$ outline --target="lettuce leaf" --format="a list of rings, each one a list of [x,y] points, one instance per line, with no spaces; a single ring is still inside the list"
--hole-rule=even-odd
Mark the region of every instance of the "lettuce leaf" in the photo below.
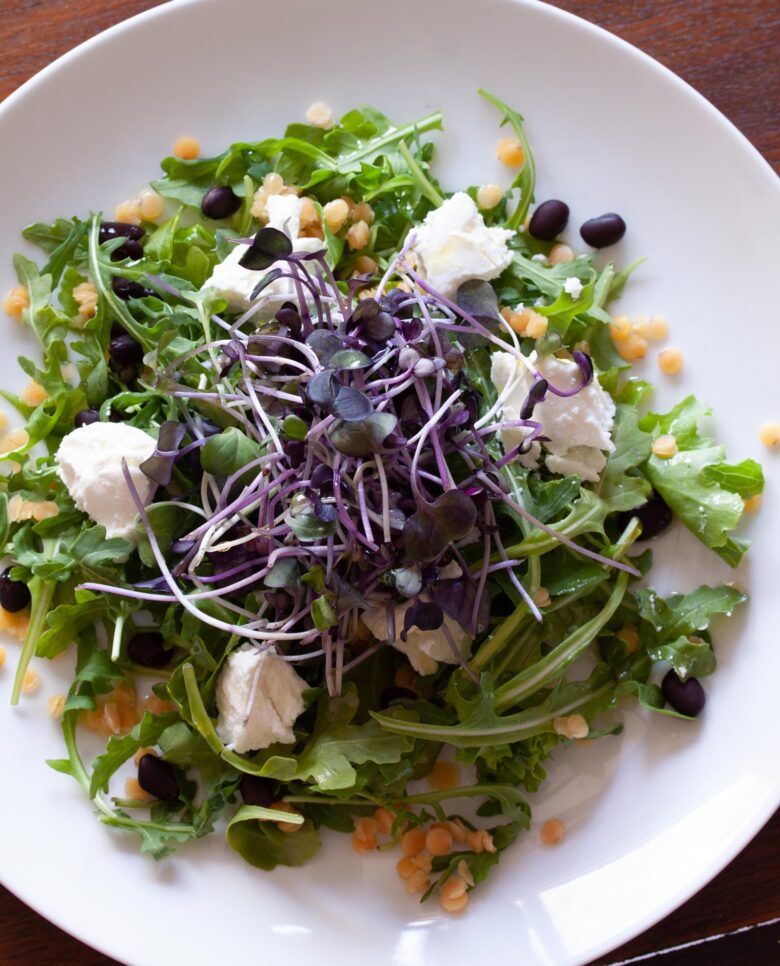
[[[743,499],[745,494],[755,495],[763,489],[763,475],[760,465],[751,459],[738,464],[725,463],[725,448],[699,430],[700,421],[711,414],[711,409],[691,395],[666,414],[648,413],[639,423],[639,428],[655,437],[667,434],[674,435],[679,451],[668,460],[651,455],[643,466],[643,472],[683,524],[703,543],[733,567],[737,566],[749,545],[747,541],[733,539],[730,535],[740,522],[744,506]]]

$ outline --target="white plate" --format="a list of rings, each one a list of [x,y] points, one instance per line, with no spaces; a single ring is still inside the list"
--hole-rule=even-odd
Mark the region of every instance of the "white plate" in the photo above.
[[[112,206],[139,190],[180,133],[197,135],[208,153],[230,142],[273,134],[320,98],[340,112],[367,100],[402,122],[440,107],[446,114],[437,167],[447,188],[508,178],[493,157],[498,117],[474,92],[483,85],[525,113],[540,172],[538,198],[563,197],[572,204],[571,240],[583,218],[608,210],[621,211],[630,226],[619,259],[650,256],[624,301],[628,311],[664,313],[687,360],[683,379],[660,379],[662,406],[693,388],[717,407],[717,427],[734,457],[763,456],[770,484],[760,516],[745,528],[755,542],[748,565],[735,575],[703,555],[685,532],[667,538],[659,572],[662,589],[686,589],[703,580],[733,579],[753,592],[754,602],[718,634],[720,672],[708,682],[709,707],[696,725],[632,715],[626,735],[562,753],[535,808],[534,826],[460,918],[443,916],[435,903],[421,906],[403,893],[390,856],[356,856],[345,837],[329,836],[320,856],[304,869],[262,874],[245,865],[216,837],[157,865],[135,853],[135,843],[98,825],[75,783],[47,769],[42,760],[62,754],[57,728],[46,715],[46,695],[61,690],[56,666],[44,669],[44,689],[10,710],[10,666],[0,674],[0,754],[5,784],[0,803],[0,879],[38,911],[88,943],[130,963],[264,961],[335,966],[362,961],[403,966],[479,963],[508,953],[514,963],[563,965],[585,962],[646,928],[698,890],[747,843],[779,803],[776,710],[779,545],[778,455],[760,452],[756,431],[763,418],[780,418],[776,373],[775,263],[780,246],[780,190],[769,167],[730,124],[696,93],[643,54],[596,28],[546,5],[504,0],[367,3],[362,0],[294,0],[261,6],[254,0],[195,1],[165,5],[109,31],[58,61],[8,100],[0,113],[1,289],[11,285],[10,255],[19,248],[16,230],[30,221]],[[538,845],[538,824],[553,814],[565,819],[569,834],[556,850]],[[8,349],[1,364],[3,386],[23,383]],[[20,350],[24,336],[6,325],[6,337]]]

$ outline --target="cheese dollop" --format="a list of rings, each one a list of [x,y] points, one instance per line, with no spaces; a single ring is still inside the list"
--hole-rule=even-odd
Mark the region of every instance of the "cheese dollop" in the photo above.
[[[157,442],[141,429],[121,423],[96,422],[75,429],[64,437],[55,456],[58,474],[78,509],[88,514],[95,522],[105,526],[107,538],[120,537],[134,539],[135,532],[136,507],[122,471],[122,458],[126,460],[131,478],[141,500],[146,503],[150,496],[154,484],[140,470],[139,465],[152,455]]]
[[[430,285],[450,299],[464,282],[475,279],[492,280],[508,267],[513,259],[506,242],[516,233],[512,230],[486,226],[483,217],[472,198],[464,192],[457,192],[428,214],[422,224],[415,229],[415,239],[412,249],[420,259],[422,271]]]
[[[216,687],[216,699],[219,715],[216,726],[217,733],[229,748],[239,753],[259,750],[275,743],[291,744],[296,740],[291,726],[304,709],[303,692],[308,686],[291,665],[272,648],[261,650],[250,644],[245,644],[230,654],[220,672]]]
[[[611,437],[616,404],[595,378],[573,396],[561,397],[548,392],[544,401],[536,405],[532,418],[541,423],[546,466],[551,472],[561,475],[578,474],[584,481],[597,482],[607,460],[606,454],[615,450]],[[517,420],[524,401],[533,382],[533,376],[527,367],[511,353],[499,351],[493,354],[491,362],[491,381],[503,397],[502,420],[507,421]],[[581,372],[576,363],[551,356],[538,360],[533,352],[528,361],[547,380],[562,390],[572,389],[581,381]],[[520,444],[528,432],[521,427],[508,427],[500,430],[500,438],[506,452]],[[521,464],[535,468],[542,453],[540,442],[534,442],[528,453],[519,457]]]
[[[283,261],[277,262],[265,270],[256,271],[242,267],[239,262],[250,246],[246,245],[236,245],[225,259],[214,267],[211,275],[204,284],[204,288],[211,288],[219,296],[227,300],[229,309],[234,312],[246,311],[253,303],[251,295],[258,283],[267,273],[276,268],[287,271],[290,267]],[[269,219],[268,226],[284,232],[291,238],[294,252],[315,252],[325,247],[324,242],[317,238],[298,238],[302,200],[294,195],[270,195],[267,204]],[[257,295],[262,306],[258,313],[259,318],[269,318],[287,301],[297,302],[296,284],[290,278],[277,278]]]

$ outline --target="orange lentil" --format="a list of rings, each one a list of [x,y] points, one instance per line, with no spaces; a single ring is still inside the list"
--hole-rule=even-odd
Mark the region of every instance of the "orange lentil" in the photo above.
[[[447,760],[438,760],[429,774],[428,779],[432,787],[436,790],[447,790],[458,786],[460,778],[460,772],[459,767],[455,762]]]
[[[442,886],[440,892],[442,899],[454,899],[464,895],[467,889],[467,882],[457,874],[448,879]]]
[[[619,315],[614,317],[609,327],[611,336],[614,341],[620,341],[628,338],[632,331],[630,319],[625,315]]]
[[[374,221],[376,216],[373,208],[367,202],[361,202],[354,205],[350,212],[350,219],[357,222],[362,220],[370,226]]]
[[[458,864],[457,868],[457,872],[464,880],[468,886],[474,887],[475,883],[470,867],[465,859],[461,859]]]
[[[499,140],[496,146],[496,156],[500,162],[509,167],[519,167],[525,162],[525,153],[517,138],[506,137]]]
[[[370,237],[370,231],[368,223],[363,220],[357,220],[348,230],[346,236],[346,241],[352,251],[364,249],[368,244]]]
[[[341,230],[347,219],[349,212],[349,207],[347,203],[344,199],[340,198],[328,202],[322,209],[324,219],[331,232],[335,233]]]
[[[492,853],[496,852],[496,848],[493,842],[492,836],[486,829],[477,829],[468,833],[467,840],[470,849],[475,852],[488,852]]]
[[[669,328],[667,320],[659,316],[651,316],[644,327],[644,336],[650,340],[657,341],[664,339],[668,336]]]
[[[589,733],[589,726],[587,720],[579,714],[568,715],[567,726],[569,735],[575,739],[582,739],[587,737]]]
[[[23,315],[23,311],[29,307],[30,303],[29,291],[25,286],[17,285],[8,292],[3,302],[3,311],[9,316],[20,322]]]
[[[762,500],[762,494],[756,494],[756,495],[744,501],[744,511],[753,514],[759,510]]]
[[[0,441],[0,454],[8,453],[22,448],[28,444],[30,437],[26,430],[17,428],[6,434]]]
[[[780,422],[765,422],[762,426],[759,433],[759,437],[762,444],[769,448],[777,448],[780,444]]]
[[[138,765],[143,757],[147,755],[151,755],[154,757],[159,757],[155,749],[150,747],[142,747],[137,750],[133,757],[133,760],[136,765]]]
[[[4,646],[0,645],[0,668],[5,664],[7,657],[7,652]]]
[[[453,839],[453,841],[459,844],[464,844],[467,840],[467,836],[468,830],[460,819],[456,818],[448,822],[448,827]]]
[[[201,148],[199,142],[196,138],[189,136],[181,136],[174,142],[173,151],[175,156],[183,160],[193,160],[199,157]]]
[[[476,195],[477,206],[484,210],[490,210],[496,207],[500,202],[504,195],[504,190],[500,185],[493,183],[480,186],[477,190]]]
[[[406,891],[409,893],[421,893],[426,891],[430,885],[430,879],[424,871],[418,870],[406,880]]]
[[[352,843],[353,847],[360,855],[367,851],[376,849],[376,841],[373,837],[365,838],[360,835],[355,831],[352,836]],[[279,828],[289,823],[279,823]]]
[[[400,844],[402,852],[407,856],[414,856],[420,853],[426,845],[426,835],[425,830],[419,827],[415,827],[404,833],[401,837]]]
[[[31,406],[37,406],[48,398],[48,394],[44,388],[35,380],[31,380],[23,391],[21,397],[24,402]]]
[[[292,804],[282,801],[271,804],[271,808],[280,811],[287,812],[293,814],[299,814],[293,806]],[[297,831],[302,826],[299,824],[281,821],[277,821],[277,826],[281,832],[289,833]]]
[[[409,879],[419,871],[419,868],[413,857],[409,856],[404,856],[396,865],[396,869],[400,877],[404,879]]]
[[[358,274],[376,274],[378,267],[377,262],[369,256],[363,255],[357,258],[355,264],[355,272]]]
[[[637,361],[645,357],[647,350],[647,341],[641,336],[632,331],[627,337],[616,342],[615,346],[618,353],[625,361],[630,362]]]
[[[50,716],[55,717],[60,717],[64,710],[65,700],[65,696],[61,694],[50,697],[47,703],[47,709]]]
[[[626,625],[618,631],[616,635],[619,639],[626,643],[629,653],[635,653],[639,648],[640,640],[638,630],[632,625]]]
[[[528,310],[529,314],[524,333],[527,337],[535,339],[540,338],[546,334],[549,324],[546,318],[535,312]]]
[[[654,455],[661,459],[668,459],[674,456],[678,451],[678,447],[676,439],[672,434],[663,434],[655,439],[652,445],[652,451]]]
[[[453,840],[452,836],[448,828],[432,828],[425,837],[425,848],[434,856],[443,856],[449,854],[452,848]]]
[[[680,350],[676,348],[670,347],[660,352],[658,356],[658,363],[659,367],[664,374],[671,375],[677,374],[683,368],[683,356]]]
[[[372,818],[366,817],[362,817],[355,820],[355,828],[356,834],[365,839],[368,839],[374,836],[378,828],[376,821]]]
[[[140,706],[142,713],[147,711],[153,714],[158,715],[163,714],[169,711],[175,710],[175,704],[169,701],[165,701],[152,692],[142,699]]]
[[[29,668],[24,673],[22,684],[22,692],[28,694],[37,691],[40,685],[40,677],[38,673],[35,669]]]
[[[387,835],[391,834],[394,821],[394,816],[390,811],[382,807],[378,807],[374,814],[374,819],[377,829],[383,834]]]
[[[549,605],[551,600],[549,592],[547,588],[543,586],[539,586],[534,595],[534,601],[538,607],[545,607]]]
[[[306,115],[306,119],[309,124],[316,127],[325,129],[333,126],[333,113],[330,107],[326,104],[322,102],[314,102],[308,109]]]
[[[468,894],[464,892],[463,894],[455,898],[448,898],[446,899],[442,896],[440,900],[442,908],[447,912],[452,913],[457,913],[463,911],[467,906],[469,899]]]
[[[137,199],[123,201],[115,207],[114,220],[123,223],[138,226],[141,222],[141,215]]]
[[[560,243],[553,246],[548,256],[548,262],[552,266],[567,262],[573,261],[575,257],[575,253],[571,247],[564,243]]]
[[[116,703],[109,701],[103,706],[103,716],[106,727],[112,734],[119,735],[122,729],[121,713]]]
[[[141,217],[145,220],[150,221],[154,221],[161,217],[164,211],[165,205],[165,199],[152,189],[146,189],[140,193],[138,201],[138,207]]]
[[[136,778],[130,777],[125,781],[125,796],[127,799],[144,802],[154,801],[154,797],[144,790]]]
[[[564,823],[558,819],[550,819],[543,824],[540,830],[540,838],[543,844],[548,845],[555,845],[559,843],[563,840],[566,831]]]
[[[29,608],[19,612],[9,612],[0,606],[0,631],[6,631],[20,641],[24,640],[29,624]]]

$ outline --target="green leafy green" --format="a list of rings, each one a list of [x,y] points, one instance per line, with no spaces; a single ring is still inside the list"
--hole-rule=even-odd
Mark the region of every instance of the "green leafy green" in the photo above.
[[[729,565],[736,566],[747,548],[747,544],[731,539],[730,534],[738,526],[744,507],[742,492],[757,494],[763,487],[763,478],[760,467],[753,460],[734,465],[724,463],[725,448],[700,432],[699,425],[703,418],[711,414],[711,409],[691,395],[666,414],[650,413],[640,421],[639,428],[654,436],[673,435],[677,443],[678,452],[666,460],[652,454],[643,466],[644,473],[675,514],[700,541],[724,558]]]

